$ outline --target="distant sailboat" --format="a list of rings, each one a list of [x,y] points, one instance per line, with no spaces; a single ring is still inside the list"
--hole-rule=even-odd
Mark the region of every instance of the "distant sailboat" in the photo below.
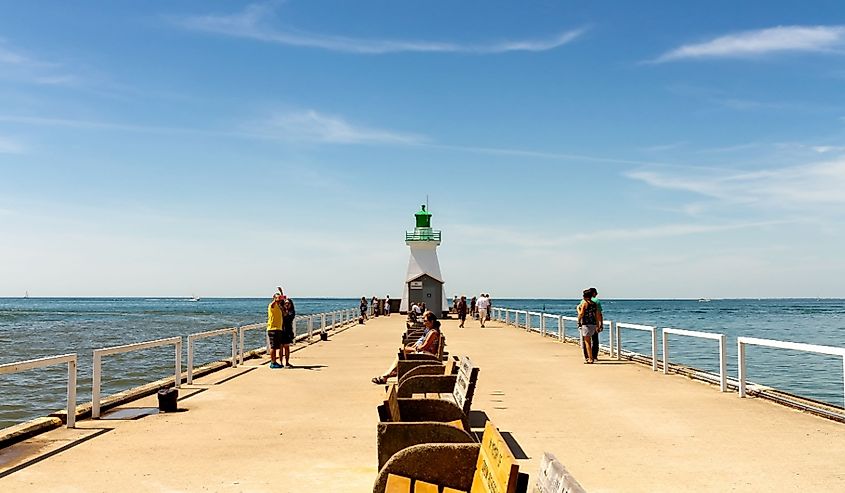
[[[192,295],[190,299],[187,301],[195,302],[199,302],[200,300],[200,298],[194,295]]]
[[[28,299],[30,297],[28,291],[29,290],[25,291],[24,299]]]

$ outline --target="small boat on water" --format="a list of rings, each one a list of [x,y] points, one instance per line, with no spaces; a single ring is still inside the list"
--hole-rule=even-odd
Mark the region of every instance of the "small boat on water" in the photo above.
[[[199,302],[200,300],[200,298],[194,295],[193,294],[189,300],[188,298],[188,301],[193,302]]]
[[[698,302],[709,302],[712,300],[709,298],[700,298],[699,297]]]

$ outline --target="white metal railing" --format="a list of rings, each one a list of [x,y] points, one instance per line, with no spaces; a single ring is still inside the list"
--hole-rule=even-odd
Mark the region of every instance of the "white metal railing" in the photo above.
[[[795,350],[843,357],[843,397],[845,397],[845,348],[745,337],[737,337],[738,351],[738,383],[740,398],[746,395],[746,380],[745,345],[752,345]],[[492,312],[494,319],[516,327],[537,331],[544,335],[548,332],[546,318],[558,318],[558,339],[566,342],[566,321],[577,322],[577,318],[573,317],[506,308],[493,308]],[[666,374],[669,362],[668,334],[672,334],[716,340],[719,341],[720,371],[720,387],[723,392],[727,392],[727,374],[726,335],[670,328],[664,328],[662,336],[663,340],[663,360],[664,372]],[[655,326],[616,322],[605,320],[604,325],[609,328],[610,341],[609,348],[611,357],[621,358],[622,348],[621,329],[632,329],[650,332],[652,341],[652,369],[657,372],[657,335]],[[531,325],[531,315],[540,316],[540,328],[535,330]],[[520,320],[520,316],[524,317],[524,324]]]
[[[668,375],[669,355],[668,334],[674,334],[684,336],[716,340],[719,344],[720,391],[727,392],[727,373],[726,366],[727,362],[726,343],[726,335],[722,334],[710,333],[671,328],[662,328],[662,345],[663,367],[663,373]]]
[[[298,324],[303,321],[305,325],[305,332],[295,336],[295,342],[299,342],[304,340],[311,341],[314,336],[315,331],[319,333],[338,329],[353,323],[357,323],[356,313],[358,313],[356,309],[343,309],[330,312],[297,316],[294,318],[294,324],[295,332],[298,332]],[[237,327],[239,342],[239,364],[243,364],[244,360],[244,355],[247,351],[244,338],[244,333],[249,330],[262,329],[267,326],[262,323],[258,323]],[[269,336],[265,335],[265,351],[269,346]]]
[[[843,396],[845,396],[845,348],[783,341],[748,337],[737,337],[738,353],[738,367],[739,397],[746,397],[746,372],[745,345],[755,345],[773,348],[786,349],[830,355],[839,356],[843,357]]]
[[[245,348],[244,333],[249,330],[264,329],[266,325],[262,323],[255,323],[257,324],[252,324],[238,327],[239,349],[239,364],[243,365],[244,361]],[[269,345],[266,341],[267,337],[265,332],[265,350]]]
[[[621,358],[622,347],[620,329],[630,329],[651,332],[652,348],[652,367],[653,371],[657,371],[657,347],[656,328],[652,326],[618,322],[615,323],[616,331],[615,329],[616,341],[616,354],[617,360]]]
[[[574,323],[577,331],[577,317],[565,316],[560,315],[560,322],[561,326],[560,327],[561,336],[560,340],[566,342],[566,322],[568,321]]]
[[[231,335],[231,363],[232,367],[237,367],[237,362],[236,357],[238,353],[238,328],[234,327],[207,331],[191,334],[187,336],[187,384],[192,384],[193,380],[194,354],[194,342],[203,339],[227,334]]]
[[[92,418],[96,419],[100,417],[101,384],[102,362],[102,357],[107,355],[130,352],[150,348],[169,345],[175,345],[175,361],[174,384],[176,388],[180,388],[181,378],[181,366],[182,338],[180,336],[168,338],[132,344],[98,349],[93,350],[93,369],[92,392]]]
[[[0,366],[0,374],[12,374],[38,368],[62,364],[67,363],[68,367],[67,392],[67,411],[66,426],[69,428],[74,428],[76,415],[77,373],[77,354],[72,353],[62,355],[29,360],[4,364]]]

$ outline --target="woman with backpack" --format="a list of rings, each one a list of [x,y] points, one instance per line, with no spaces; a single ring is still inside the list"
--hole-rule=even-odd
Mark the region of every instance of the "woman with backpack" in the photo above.
[[[594,363],[592,344],[592,337],[603,323],[601,313],[598,309],[598,305],[592,300],[592,289],[587,289],[583,291],[583,298],[577,308],[577,321],[583,346],[586,350],[585,355],[585,363]]]

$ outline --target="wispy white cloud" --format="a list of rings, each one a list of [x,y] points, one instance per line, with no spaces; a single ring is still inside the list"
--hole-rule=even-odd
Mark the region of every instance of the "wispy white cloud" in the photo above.
[[[543,39],[511,40],[472,44],[436,41],[376,39],[364,39],[342,36],[311,33],[291,28],[271,27],[268,21],[274,17],[276,8],[275,4],[252,4],[240,13],[225,15],[202,15],[170,19],[174,24],[186,29],[203,32],[285,45],[321,49],[331,51],[364,54],[380,54],[406,52],[436,52],[482,54],[488,54],[521,51],[536,52],[552,50],[575,40],[585,32],[586,28],[570,30]]]
[[[664,162],[624,159],[593,155],[564,153],[547,151],[539,151],[526,149],[503,148],[461,145],[430,144],[429,147],[456,151],[483,154],[513,156],[540,159],[562,161],[591,162],[609,164],[642,165],[671,165]]]
[[[636,240],[662,238],[725,232],[735,230],[744,230],[750,228],[757,228],[786,223],[788,221],[759,221],[757,222],[741,222],[722,224],[670,224],[639,228],[621,228],[578,233],[573,236],[574,241],[591,242],[598,240],[605,241]]]
[[[417,134],[403,133],[360,125],[351,123],[339,116],[328,115],[312,110],[279,113],[271,116],[263,121],[247,125],[244,132],[260,137],[289,141],[343,144],[397,144],[410,145],[421,144],[427,141],[426,137]]]
[[[19,154],[25,152],[25,147],[23,143],[18,140],[0,135],[0,154]]]
[[[313,110],[277,113],[265,119],[244,124],[237,128],[222,129],[218,130],[210,129],[134,124],[107,121],[35,116],[5,115],[0,114],[0,123],[12,123],[25,125],[59,127],[84,130],[92,129],[164,134],[181,134],[220,137],[259,139],[269,139],[290,142],[302,142],[340,144],[371,144],[416,145],[425,144],[428,140],[425,136],[409,133],[403,133],[350,123],[342,117],[323,114]],[[13,149],[14,141],[8,140],[8,149]],[[0,152],[3,152],[3,141],[0,137]]]
[[[0,75],[5,78],[24,81],[35,84],[44,85],[78,85],[81,81],[80,76],[69,74],[61,64],[47,61],[33,56],[19,49],[10,47],[4,40],[0,39]]]
[[[659,56],[654,62],[659,63],[679,60],[694,59],[751,57],[783,52],[825,52],[834,50],[845,45],[845,26],[836,25],[832,26],[781,26],[764,29],[747,31],[725,35],[699,43],[682,45]]]
[[[496,235],[501,244],[524,250],[557,250],[581,243],[611,242],[678,237],[746,230],[750,228],[760,228],[796,222],[791,220],[757,221],[737,221],[725,223],[715,223],[696,224],[686,223],[678,224],[674,223],[632,228],[599,229],[572,234],[558,235],[527,234],[523,231],[482,226],[471,224],[453,225],[458,240],[463,243],[486,245],[492,235]]]
[[[647,152],[662,152],[674,150],[687,146],[689,142],[683,141],[671,143],[665,144],[660,144],[649,146],[644,147],[639,150]]]
[[[89,129],[116,130],[155,133],[182,133],[220,135],[225,135],[225,133],[198,129],[150,125],[128,124],[116,122],[68,118],[12,115],[0,115],[0,123],[12,123],[24,125],[59,127],[75,129]]]
[[[845,187],[845,156],[832,160],[810,164],[751,172],[710,169],[680,174],[675,170],[661,169],[638,170],[627,173],[630,178],[641,181],[657,188],[689,192],[719,200],[727,203],[752,205],[780,209],[791,209],[840,210],[835,208],[825,209],[829,206],[845,206],[845,196],[842,192]]]

